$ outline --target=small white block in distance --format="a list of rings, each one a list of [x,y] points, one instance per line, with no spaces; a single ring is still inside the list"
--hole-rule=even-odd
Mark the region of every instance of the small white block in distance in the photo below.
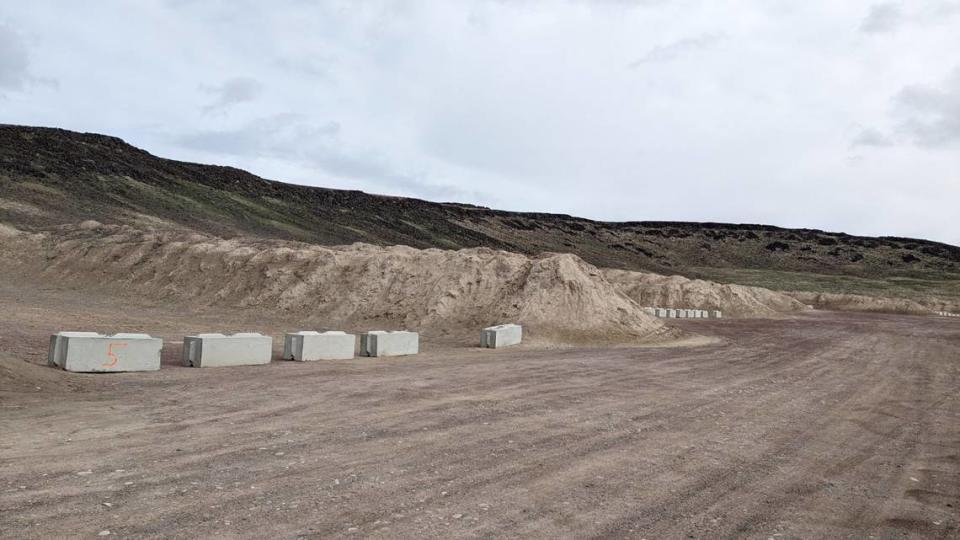
[[[285,334],[283,359],[306,361],[350,359],[354,357],[356,339],[354,335],[339,331],[318,332],[314,331],[302,331]]]
[[[714,310],[713,312],[712,310],[712,318],[714,318],[718,319],[722,318],[722,312],[718,310]]]
[[[272,356],[272,338],[258,333],[237,333],[230,336],[218,333],[206,333],[184,337],[182,358],[184,365],[196,367],[222,367],[269,364]]]
[[[487,348],[498,348],[520,344],[522,340],[522,326],[515,324],[503,324],[486,328],[481,331],[480,346]]]
[[[667,309],[663,308],[656,308],[656,312],[655,313],[657,317],[662,318],[668,317],[667,316]]]
[[[417,332],[403,331],[371,331],[361,335],[360,342],[360,356],[377,357],[412,355],[419,354],[419,336]]]
[[[163,342],[161,338],[154,338],[146,334],[132,333],[120,333],[108,336],[92,332],[62,332],[51,337],[50,344],[51,349],[48,354],[48,363],[71,372],[97,373],[106,372],[156,371],[160,369],[160,358]]]

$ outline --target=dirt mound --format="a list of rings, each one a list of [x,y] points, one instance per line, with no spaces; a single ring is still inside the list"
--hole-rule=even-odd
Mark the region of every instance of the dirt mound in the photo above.
[[[99,287],[110,287],[156,299],[172,299],[193,307],[224,305],[302,313],[305,319],[324,327],[341,326],[352,329],[405,327],[438,335],[474,336],[483,325],[519,321],[533,340],[565,343],[614,342],[669,339],[679,334],[648,315],[608,282],[599,270],[570,254],[551,254],[533,257],[481,248],[454,251],[397,246],[385,248],[362,244],[334,248],[284,241],[226,240],[206,235],[139,231],[128,226],[98,225],[51,234],[33,246],[42,245],[43,278]]]
[[[805,309],[804,304],[785,294],[757,287],[723,284],[707,281],[690,279],[680,276],[666,276],[655,274],[610,269],[603,271],[605,277],[623,293],[642,306],[647,306],[721,310],[725,316],[740,317],[769,317],[779,314],[799,311]]]
[[[811,305],[819,309],[824,309],[844,311],[856,311],[886,313],[917,314],[928,314],[932,312],[931,308],[910,299],[875,297],[851,294],[833,293],[799,292],[788,292],[787,294],[806,304]]]

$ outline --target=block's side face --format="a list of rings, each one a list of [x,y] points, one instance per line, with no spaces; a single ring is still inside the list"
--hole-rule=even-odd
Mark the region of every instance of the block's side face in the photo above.
[[[480,337],[480,348],[490,348],[490,337],[491,330],[486,330],[481,330]]]
[[[204,356],[204,344],[206,339],[199,337],[185,338],[183,356],[185,366],[201,367],[202,360]]]
[[[376,356],[397,356],[418,354],[419,350],[419,335],[414,332],[395,332],[376,336]]]
[[[293,348],[297,338],[297,335],[288,333],[284,337],[284,349],[282,355],[282,359],[287,360],[293,359]]]
[[[518,325],[505,325],[494,331],[492,331],[489,338],[492,348],[500,348],[519,344],[522,340],[522,328]]]
[[[78,372],[108,372],[151,371],[160,370],[160,356],[162,348],[162,340],[157,338],[120,339],[105,337],[67,337],[65,345],[64,368],[69,371]]]
[[[353,334],[325,334],[327,335],[306,336],[302,343],[302,354],[295,359],[305,361],[352,359],[354,357],[356,338]]]
[[[368,357],[372,356],[370,347],[373,336],[367,333],[365,333],[360,335],[360,356]]]
[[[59,367],[60,365],[58,356],[60,351],[61,341],[61,337],[55,334],[50,336],[47,362],[48,366]]]
[[[239,337],[205,338],[202,344],[198,361],[193,364],[201,367],[219,367],[269,364],[272,353],[272,339],[267,336],[243,336]]]

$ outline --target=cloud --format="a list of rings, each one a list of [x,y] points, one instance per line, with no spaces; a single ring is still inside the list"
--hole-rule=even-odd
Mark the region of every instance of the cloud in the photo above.
[[[686,54],[710,48],[725,39],[724,34],[705,33],[697,36],[681,39],[665,45],[660,45],[653,48],[636,60],[630,63],[627,67],[636,68],[646,64],[670,61]]]
[[[860,31],[871,34],[885,33],[894,31],[901,25],[904,20],[904,15],[900,3],[886,2],[872,5],[868,13],[861,22]]]
[[[297,162],[320,169],[330,176],[350,179],[376,185],[388,192],[402,192],[406,194],[433,199],[441,198],[447,200],[481,198],[479,193],[454,186],[434,183],[420,175],[397,172],[389,164],[387,159],[370,150],[349,148],[338,138],[342,128],[339,123],[331,121],[313,125],[304,115],[285,113],[256,119],[236,128],[217,130],[205,130],[174,136],[174,143],[183,147],[215,155],[229,155],[247,158],[272,158]]]
[[[854,147],[864,146],[873,147],[886,147],[894,145],[891,138],[875,128],[863,128],[852,141],[851,146]]]
[[[255,79],[247,77],[238,77],[227,80],[220,85],[205,87],[202,89],[207,93],[215,97],[214,101],[202,107],[204,112],[211,112],[226,109],[237,104],[254,101],[262,92],[262,85]]]
[[[29,72],[29,60],[27,50],[20,36],[11,28],[4,24],[0,24],[0,88],[10,90],[21,90],[30,83],[35,81]]]
[[[936,148],[960,143],[960,65],[938,87],[915,85],[904,87],[893,99],[894,116],[898,119],[896,127],[897,131],[909,137],[916,144],[923,147]]]

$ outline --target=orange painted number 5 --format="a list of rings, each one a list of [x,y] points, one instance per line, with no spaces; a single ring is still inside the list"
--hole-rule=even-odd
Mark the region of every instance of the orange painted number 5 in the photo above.
[[[118,348],[127,346],[127,342],[117,342],[108,344],[107,355],[109,360],[101,366],[107,368],[112,368],[118,363],[119,359],[116,355],[113,350],[115,346]]]

